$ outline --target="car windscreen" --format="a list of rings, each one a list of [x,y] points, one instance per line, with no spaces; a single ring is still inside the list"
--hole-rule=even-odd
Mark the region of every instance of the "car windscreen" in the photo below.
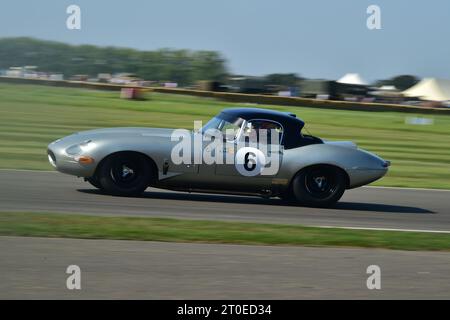
[[[230,116],[226,114],[222,113],[217,116],[213,118],[207,123],[202,127],[201,132],[205,134],[208,130],[213,129],[221,131],[225,136],[228,141],[235,140],[237,136],[244,121],[242,118]]]

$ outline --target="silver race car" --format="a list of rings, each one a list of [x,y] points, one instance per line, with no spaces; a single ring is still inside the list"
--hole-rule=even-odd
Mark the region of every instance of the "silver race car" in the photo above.
[[[146,128],[111,128],[79,132],[55,141],[48,146],[48,158],[51,165],[61,172],[83,178],[94,186],[110,194],[126,196],[140,195],[149,186],[159,188],[192,192],[221,193],[277,197],[304,205],[322,207],[330,206],[341,198],[345,190],[368,184],[384,176],[391,162],[358,148],[353,142],[327,141],[303,133],[304,122],[291,113],[254,108],[232,108],[224,110],[199,129],[191,131],[176,129]],[[262,134],[264,129],[268,129],[270,134]]]

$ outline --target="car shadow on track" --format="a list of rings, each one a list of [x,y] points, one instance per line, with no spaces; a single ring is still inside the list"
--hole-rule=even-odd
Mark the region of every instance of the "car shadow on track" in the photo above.
[[[396,213],[404,213],[427,214],[434,214],[434,212],[430,210],[422,208],[410,206],[404,206],[384,204],[373,203],[351,202],[338,202],[332,209],[344,210],[365,211],[387,212]]]
[[[142,195],[133,198],[144,198],[166,200],[210,202],[237,204],[248,204],[296,207],[298,205],[284,201],[280,199],[276,198],[269,199],[249,196],[225,195],[209,194],[192,193],[172,192],[147,191]],[[430,214],[435,213],[427,209],[416,207],[373,203],[355,202],[339,202],[332,207],[328,208],[312,208],[318,210],[327,210],[360,211],[374,212],[397,213]],[[96,189],[78,189],[79,192],[91,194],[107,195],[101,191]]]

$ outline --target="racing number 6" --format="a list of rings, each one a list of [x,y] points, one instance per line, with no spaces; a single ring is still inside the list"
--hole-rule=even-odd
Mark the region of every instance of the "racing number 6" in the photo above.
[[[245,154],[244,161],[244,168],[248,171],[253,171],[256,167],[256,154],[255,154],[252,152],[248,152]],[[248,165],[250,164],[251,166]],[[251,159],[250,157],[251,155]]]
[[[252,147],[245,147],[239,149],[236,154],[235,161],[235,166],[237,170],[241,175],[246,176],[255,176],[261,174],[264,167],[266,163],[266,158],[262,151]]]

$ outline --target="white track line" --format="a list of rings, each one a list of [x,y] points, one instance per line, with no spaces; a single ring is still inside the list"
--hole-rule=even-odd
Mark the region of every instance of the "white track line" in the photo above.
[[[437,230],[417,229],[406,229],[390,228],[386,228],[366,227],[356,227],[336,226],[321,226],[317,225],[319,226],[312,226],[310,227],[329,228],[345,229],[356,230],[362,230],[383,231],[392,231],[407,232],[411,232],[432,233],[441,233],[450,234],[450,231],[444,230]]]
[[[372,188],[383,189],[387,189],[406,190],[416,190],[421,191],[419,190],[428,191],[438,191],[449,192],[450,190],[450,189],[441,189],[425,188],[421,188],[403,187],[396,187],[378,186],[364,186],[361,188]]]

